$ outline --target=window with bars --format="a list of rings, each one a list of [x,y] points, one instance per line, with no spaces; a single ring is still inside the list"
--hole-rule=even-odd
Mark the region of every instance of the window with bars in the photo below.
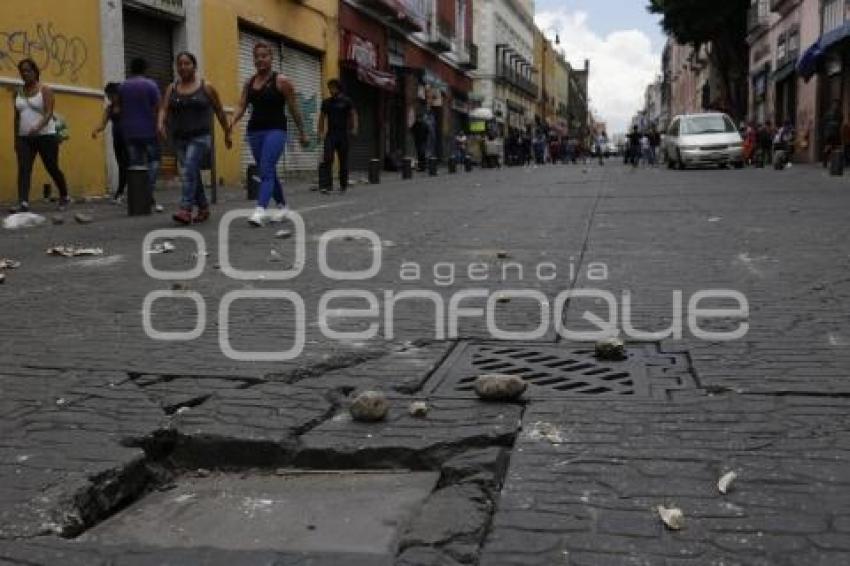
[[[822,7],[822,34],[828,33],[840,27],[844,22],[844,10],[846,0],[823,0]]]

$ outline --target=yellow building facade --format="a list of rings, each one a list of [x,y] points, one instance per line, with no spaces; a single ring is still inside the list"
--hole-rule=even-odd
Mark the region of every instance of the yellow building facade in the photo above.
[[[42,81],[52,85],[56,93],[55,111],[67,120],[70,130],[70,139],[61,145],[60,163],[74,195],[102,193],[106,182],[105,149],[103,142],[91,140],[90,133],[100,118],[103,106],[102,87],[102,63],[99,27],[99,8],[97,0],[77,0],[73,10],[63,8],[61,18],[57,13],[57,2],[52,0],[7,1],[0,3],[0,109],[0,202],[10,202],[17,199],[17,168],[14,147],[14,114],[12,99],[20,84],[17,65],[22,59],[31,58],[40,66]],[[43,183],[52,183],[38,160],[33,175],[31,198],[39,197]]]
[[[338,74],[338,2],[334,0],[135,0],[74,0],[72,11],[63,6],[61,17],[57,14],[57,0],[9,0],[0,4],[0,94],[9,102],[0,104],[0,202],[11,202],[17,198],[17,169],[14,151],[13,112],[11,100],[19,83],[16,63],[30,56],[42,68],[42,80],[56,90],[56,112],[67,121],[71,136],[61,147],[60,164],[67,178],[72,196],[102,195],[108,191],[116,176],[109,138],[92,139],[90,134],[99,121],[104,107],[103,84],[124,79],[130,58],[141,55],[152,63],[151,76],[163,87],[173,79],[172,56],[183,49],[196,53],[202,76],[218,88],[226,111],[231,113],[237,105],[243,84],[252,71],[250,49],[258,40],[272,44],[278,59],[276,68],[294,80],[307,129],[314,141],[320,101],[326,93],[325,82]],[[215,160],[217,180],[229,186],[242,183],[250,156],[240,131],[234,134],[234,149],[226,150],[217,126]],[[288,170],[315,171],[318,158],[318,143],[305,150],[291,142],[286,165]],[[43,184],[51,182],[39,161],[34,170],[31,197],[38,197]],[[164,167],[166,176],[175,172]]]

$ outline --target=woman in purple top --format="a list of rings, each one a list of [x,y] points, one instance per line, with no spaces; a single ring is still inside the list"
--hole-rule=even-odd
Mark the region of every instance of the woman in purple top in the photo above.
[[[285,111],[287,104],[299,131],[299,137],[302,147],[309,146],[309,140],[304,130],[295,90],[290,81],[272,70],[273,57],[271,47],[264,43],[257,43],[253,50],[256,74],[244,85],[239,105],[231,122],[231,130],[245,114],[247,107],[251,106],[251,115],[247,128],[247,136],[261,179],[257,207],[248,222],[255,226],[262,226],[268,219],[266,210],[273,196],[279,208],[271,217],[271,221],[280,221],[286,216],[287,208],[280,181],[277,176],[276,167],[284,151],[287,139],[287,124]]]
[[[212,115],[214,111],[225,134],[225,145],[229,150],[232,146],[230,128],[217,92],[211,84],[197,77],[197,59],[192,53],[182,52],[176,56],[175,64],[179,79],[167,88],[158,116],[158,132],[162,142],[167,138],[166,122],[168,122],[181,171],[182,183],[182,194],[180,208],[172,217],[179,224],[201,223],[209,219],[209,206],[201,177],[201,169],[211,150]],[[197,206],[197,215],[192,217],[193,206]]]

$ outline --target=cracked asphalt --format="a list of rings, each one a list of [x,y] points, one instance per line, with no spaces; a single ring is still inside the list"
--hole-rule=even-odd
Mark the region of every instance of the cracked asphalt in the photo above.
[[[226,211],[248,205],[237,191],[225,193],[210,223],[195,228],[210,252],[199,278],[158,281],[145,274],[144,256],[159,270],[188,270],[197,260],[191,240],[177,237],[171,254],[147,254],[141,243],[150,230],[172,227],[167,215],[130,218],[106,203],[80,203],[74,209],[92,214],[93,224],[77,225],[69,212],[63,224],[0,234],[0,257],[21,261],[0,287],[0,564],[398,564],[402,565],[502,564],[836,565],[850,563],[850,240],[848,183],[819,169],[702,171],[632,170],[612,161],[607,165],[501,169],[358,186],[345,195],[322,195],[292,186],[288,198],[306,222],[304,271],[289,281],[231,279],[223,273],[218,221]],[[428,470],[440,472],[437,487],[407,523],[398,525],[395,550],[385,555],[269,551],[95,544],[75,537],[148,494],[192,474],[267,473],[295,468],[325,470]],[[536,393],[520,404],[489,404],[434,382],[438,368],[464,344],[493,340],[485,316],[460,316],[456,332],[443,334],[445,308],[458,293],[479,289],[485,298],[516,289],[542,293],[545,303],[516,297],[500,303],[491,323],[508,333],[539,327],[542,309],[552,320],[533,343],[570,352],[585,346],[557,336],[555,320],[574,330],[588,327],[584,312],[605,313],[598,300],[572,299],[558,312],[557,294],[584,287],[610,291],[621,310],[628,290],[634,327],[654,331],[670,325],[677,290],[682,292],[686,321],[689,297],[704,289],[736,290],[747,298],[749,331],[734,342],[698,339],[686,326],[681,339],[652,340],[651,351],[676,359],[673,370],[657,364],[646,370],[656,395],[580,395],[531,377]],[[322,234],[335,229],[371,229],[381,242],[381,267],[365,281],[335,281],[322,274],[318,259]],[[229,259],[238,269],[282,269],[295,265],[295,238],[274,238],[281,225],[256,230],[236,221],[231,229]],[[221,307],[231,292],[297,291],[305,306],[302,334],[289,304],[282,300],[240,299],[231,304],[227,328],[230,345],[238,351],[281,352],[303,340],[303,353],[288,361],[237,361],[222,351]],[[367,331],[378,321],[376,336],[340,339],[326,336],[319,313],[323,295],[340,288],[367,291],[375,295],[374,315],[351,317],[344,310],[368,307],[363,299],[336,299],[328,304],[330,326],[337,331]],[[367,270],[376,250],[367,240],[342,236],[328,245],[328,266],[338,270]],[[345,410],[357,391],[382,389],[392,404],[389,419],[378,424],[352,423]],[[188,332],[196,326],[198,292],[208,315],[197,339],[179,342],[150,339],[143,328],[144,297],[157,290],[174,292],[151,307],[151,324],[159,331]],[[65,244],[103,247],[103,257],[65,258],[45,255],[46,247]],[[658,519],[657,505],[682,508],[686,527],[672,532]],[[716,480],[730,469],[739,476],[728,494],[719,494]],[[409,402],[424,399],[431,405],[426,419],[408,415]],[[716,331],[734,329],[740,321],[725,319],[703,325]],[[407,292],[430,293],[430,300],[397,298]],[[648,345],[630,342],[634,362]]]

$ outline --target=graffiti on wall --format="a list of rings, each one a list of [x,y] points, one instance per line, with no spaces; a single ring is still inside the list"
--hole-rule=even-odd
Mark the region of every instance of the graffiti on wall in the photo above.
[[[314,94],[309,96],[309,97],[299,92],[297,96],[299,104],[299,109],[303,120],[304,130],[310,137],[314,136],[317,129],[317,122],[318,106],[317,95]]]
[[[66,35],[55,29],[53,23],[37,24],[32,30],[22,29],[0,30],[0,71],[16,71],[17,65],[23,59],[30,58],[35,61],[43,72],[48,72],[54,77],[66,78],[73,82],[78,82],[80,73],[87,61],[88,49],[85,41],[79,37]]]

